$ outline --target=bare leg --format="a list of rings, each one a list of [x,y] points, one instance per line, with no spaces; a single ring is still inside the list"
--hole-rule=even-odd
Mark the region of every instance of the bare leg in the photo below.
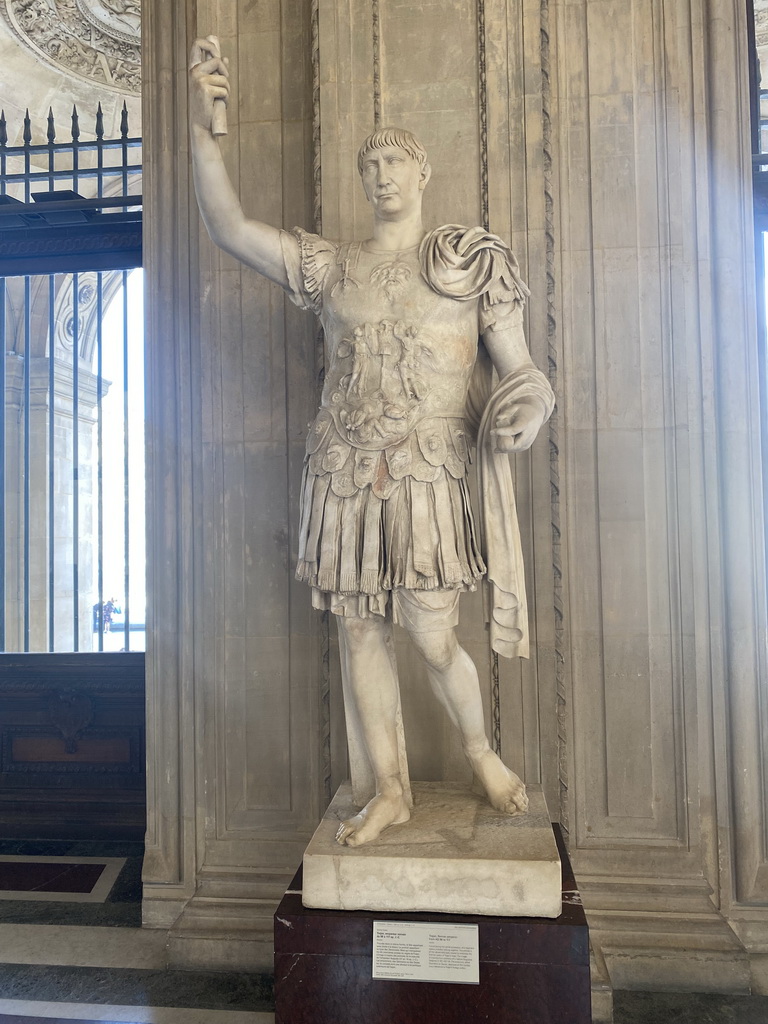
[[[451,720],[459,729],[465,754],[485,790],[490,803],[498,810],[512,815],[526,812],[528,805],[524,784],[515,773],[508,769],[491,749],[486,735],[481,696],[476,668],[468,654],[459,645],[453,628],[427,633],[411,633],[412,639],[425,661],[431,686],[437,698],[445,708]]]
[[[357,707],[366,748],[374,773],[376,794],[360,812],[340,825],[336,837],[338,843],[355,846],[372,841],[388,826],[405,822],[411,816],[401,780],[396,724],[399,704],[397,678],[384,640],[389,624],[378,617],[363,619],[338,616],[338,629],[343,636],[347,680]]]

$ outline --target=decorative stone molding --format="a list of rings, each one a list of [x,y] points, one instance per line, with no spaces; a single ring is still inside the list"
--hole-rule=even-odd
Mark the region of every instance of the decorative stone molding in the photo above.
[[[31,49],[41,60],[76,77],[122,93],[139,94],[141,86],[140,22],[141,16],[139,0],[0,0],[0,11],[13,32],[27,49]]]
[[[565,614],[566,601],[563,591],[563,556],[561,544],[561,496],[560,447],[561,420],[558,402],[548,422],[549,436],[550,501],[554,616],[554,662],[557,708],[557,746],[560,823],[566,838],[570,834],[568,793],[569,779],[569,743],[568,692],[565,664],[566,659]],[[540,47],[543,179],[545,223],[547,371],[555,396],[559,396],[559,370],[561,359],[558,335],[555,226],[555,190],[553,174],[554,148],[552,122],[551,39],[549,0],[540,0]]]
[[[313,220],[314,232],[322,235],[322,169],[320,91],[319,10],[319,0],[312,0],[310,11],[312,86],[312,158]],[[331,711],[332,688],[330,612],[326,611],[322,615],[320,631],[321,666],[320,687],[320,705],[323,793],[325,799],[329,804],[332,797],[332,734]],[[325,375],[325,353],[324,332],[318,323],[315,339],[316,398],[319,402]]]
[[[755,14],[756,41],[758,49],[768,46],[768,0],[755,0],[754,6]]]
[[[382,127],[382,106],[381,71],[381,41],[379,0],[372,0],[372,35],[373,57],[373,90],[374,126],[377,130]]]

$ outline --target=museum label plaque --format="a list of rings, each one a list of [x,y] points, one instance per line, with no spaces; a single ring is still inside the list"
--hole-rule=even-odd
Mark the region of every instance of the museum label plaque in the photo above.
[[[477,925],[444,923],[377,920],[373,922],[373,978],[422,982],[443,982],[467,984],[479,984],[479,934]]]

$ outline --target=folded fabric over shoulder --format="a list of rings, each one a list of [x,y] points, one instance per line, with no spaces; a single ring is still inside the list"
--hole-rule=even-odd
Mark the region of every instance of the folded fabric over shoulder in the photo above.
[[[423,277],[432,288],[442,294],[461,301],[481,298],[485,304],[514,301],[524,303],[530,292],[520,277],[518,261],[508,246],[501,238],[478,227],[469,228],[457,225],[444,225],[428,233],[422,241],[420,248],[420,257]]]
[[[491,364],[482,341],[467,403],[468,422],[477,429],[477,469],[480,504],[481,547],[487,567],[486,588],[486,619],[489,623],[492,649],[504,657],[529,657],[528,615],[522,552],[509,456],[495,451],[491,433],[498,415],[517,400],[539,397],[549,417],[554,406],[554,394],[544,374],[532,367],[512,372],[493,389]],[[420,253],[423,277],[437,293],[462,301],[480,299],[482,309],[511,303],[514,308],[524,305],[530,292],[520,277],[518,261],[504,240],[480,228],[445,225],[429,233],[421,243]]]

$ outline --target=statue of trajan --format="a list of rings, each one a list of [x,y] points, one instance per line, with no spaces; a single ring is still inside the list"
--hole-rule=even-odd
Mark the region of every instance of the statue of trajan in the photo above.
[[[347,720],[359,726],[359,750],[370,765],[374,790],[362,809],[338,828],[337,841],[353,846],[373,841],[385,828],[408,820],[412,802],[402,739],[399,691],[391,622],[404,626],[423,658],[433,692],[460,733],[463,749],[493,808],[513,815],[527,810],[525,786],[491,749],[486,735],[477,671],[456,637],[459,595],[486,577],[492,648],[504,656],[528,655],[527,618],[521,550],[507,454],[528,448],[553,409],[554,397],[548,381],[531,361],[523,331],[523,307],[528,293],[508,245],[482,228],[446,225],[426,232],[422,222],[422,198],[431,173],[425,149],[409,131],[391,127],[375,131],[361,145],[357,164],[373,216],[372,236],[363,241],[338,243],[297,228],[289,232],[246,218],[229,180],[211,127],[214,101],[228,99],[228,65],[220,56],[215,36],[195,43],[190,74],[191,141],[196,192],[203,220],[214,243],[283,288],[294,303],[317,314],[324,328],[328,357],[320,408],[309,433],[302,486],[297,576],[312,588],[313,605],[333,612],[338,625]],[[475,439],[481,512],[475,523],[466,475]],[[489,358],[500,381],[491,389]]]

